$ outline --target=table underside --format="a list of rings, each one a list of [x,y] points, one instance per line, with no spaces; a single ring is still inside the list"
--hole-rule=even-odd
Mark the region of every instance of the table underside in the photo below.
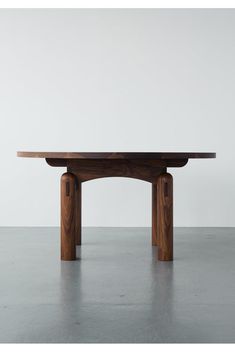
[[[171,167],[182,167],[186,165],[189,159],[158,159],[160,160],[152,159],[114,159],[116,160],[108,159],[70,159],[46,158],[46,162],[51,166],[58,167],[67,167],[67,171],[76,174],[77,178],[82,182],[88,181],[94,179],[108,177],[125,177],[134,178],[153,183],[156,179],[158,175],[166,171],[166,168]]]

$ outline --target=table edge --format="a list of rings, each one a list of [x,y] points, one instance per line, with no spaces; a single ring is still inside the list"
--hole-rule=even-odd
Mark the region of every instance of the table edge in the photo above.
[[[216,158],[216,152],[49,152],[17,151],[17,157],[30,158],[39,158],[62,159],[189,159]]]

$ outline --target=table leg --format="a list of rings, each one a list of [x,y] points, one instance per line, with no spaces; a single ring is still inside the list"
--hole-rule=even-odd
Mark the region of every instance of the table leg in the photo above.
[[[156,183],[152,183],[152,246],[156,246],[158,245],[157,232],[157,185]]]
[[[75,206],[75,237],[76,245],[81,245],[81,202],[82,184],[80,180],[76,179],[76,185]]]
[[[61,180],[61,259],[66,261],[75,260],[76,258],[75,230],[75,204],[76,189],[75,191],[76,185],[76,177],[71,173],[67,172],[62,175]]]
[[[169,261],[173,260],[173,180],[172,176],[168,173],[164,173],[159,176],[157,180],[157,193],[158,197],[157,198],[157,223],[158,245],[158,259],[162,261]]]

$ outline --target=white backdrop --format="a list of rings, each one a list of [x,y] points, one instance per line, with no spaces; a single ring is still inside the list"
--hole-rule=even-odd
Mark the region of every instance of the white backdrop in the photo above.
[[[1,169],[0,188],[0,226],[59,225],[59,190],[60,176],[66,169],[49,167],[42,159],[16,159],[16,150],[76,151],[217,151],[217,160],[192,160],[183,168],[168,170],[174,175],[174,220],[176,226],[235,226],[234,216],[235,176],[234,150],[235,106],[234,102],[235,80],[235,10],[172,10],[147,9],[129,10],[79,10],[57,9],[49,10],[1,10],[0,11],[0,145]],[[83,226],[151,226],[151,184],[132,179],[108,178],[89,182],[83,184]]]

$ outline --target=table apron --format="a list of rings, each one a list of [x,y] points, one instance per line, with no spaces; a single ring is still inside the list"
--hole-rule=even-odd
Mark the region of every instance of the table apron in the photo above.
[[[160,160],[152,159],[141,160],[133,159],[118,159],[114,160],[100,159],[99,160],[93,159],[47,159],[46,160],[50,166],[62,166],[67,167],[68,172],[74,173],[81,182],[83,182],[99,178],[110,177],[126,177],[139,179],[153,183],[160,174],[165,173],[167,167],[181,167],[187,164],[188,159],[173,159],[175,160],[167,159],[158,159]]]

